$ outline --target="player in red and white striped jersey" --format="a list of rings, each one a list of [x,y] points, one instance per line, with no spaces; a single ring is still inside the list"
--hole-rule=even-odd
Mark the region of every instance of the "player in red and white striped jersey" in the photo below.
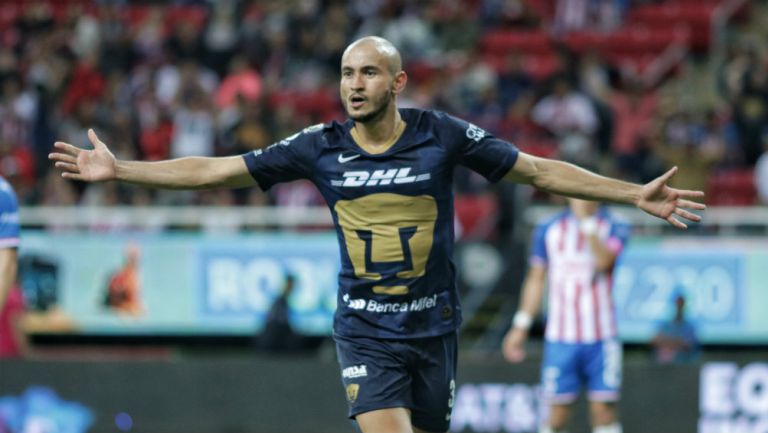
[[[503,346],[505,357],[512,362],[519,362],[526,356],[523,348],[533,316],[539,309],[546,284],[548,288],[548,306],[542,379],[544,394],[551,407],[549,420],[541,432],[564,432],[572,406],[581,388],[587,388],[594,433],[621,433],[614,403],[618,400],[621,380],[621,346],[618,340],[614,307],[611,295],[613,267],[629,236],[630,227],[597,203],[569,198],[570,208],[538,226],[534,233],[530,261],[530,269],[524,285],[521,305],[505,338]]]

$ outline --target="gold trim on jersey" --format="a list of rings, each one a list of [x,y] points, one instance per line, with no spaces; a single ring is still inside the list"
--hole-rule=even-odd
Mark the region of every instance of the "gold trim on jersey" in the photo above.
[[[406,121],[401,120],[396,124],[392,135],[388,141],[381,145],[376,145],[376,150],[374,150],[372,146],[364,142],[358,133],[356,128],[354,126],[350,131],[350,135],[358,146],[370,154],[378,154],[386,152],[391,146],[395,144],[402,135],[406,127]]]

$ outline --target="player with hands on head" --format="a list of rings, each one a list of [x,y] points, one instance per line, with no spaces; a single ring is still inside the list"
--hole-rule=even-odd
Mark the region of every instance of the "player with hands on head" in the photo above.
[[[398,50],[386,39],[370,36],[355,41],[346,48],[341,59],[340,97],[349,119],[309,127],[262,150],[229,157],[188,157],[156,162],[118,161],[92,130],[88,133],[94,148],[89,150],[58,141],[50,157],[66,178],[84,181],[119,181],[157,188],[183,189],[259,187],[266,190],[276,183],[309,178],[319,189],[331,211],[340,247],[339,293],[333,331],[351,418],[355,419],[364,433],[447,432],[455,386],[457,331],[462,321],[453,262],[453,166],[465,165],[494,182],[506,178],[563,195],[632,204],[679,227],[685,227],[678,217],[696,221],[701,218],[688,210],[704,209],[692,200],[703,196],[700,192],[676,190],[665,185],[675,170],[644,186],[601,177],[567,163],[535,157],[518,151],[516,147],[465,121],[437,111],[397,108],[397,98],[408,82]]]

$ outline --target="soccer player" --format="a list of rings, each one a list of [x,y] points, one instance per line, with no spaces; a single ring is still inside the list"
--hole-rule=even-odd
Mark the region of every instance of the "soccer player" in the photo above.
[[[16,284],[16,279],[18,263],[17,256],[17,248],[19,244],[19,233],[20,233],[17,197],[11,186],[4,178],[0,176],[0,358],[17,357],[23,355],[26,349],[26,337],[21,325],[21,321],[25,308],[23,297],[20,289]]]
[[[276,183],[303,178],[311,180],[319,189],[330,208],[340,244],[341,266],[334,336],[350,413],[364,433],[445,432],[448,428],[455,384],[457,331],[461,318],[452,253],[454,240],[452,178],[455,165],[466,165],[494,182],[506,177],[559,194],[632,204],[679,227],[686,227],[678,216],[696,221],[701,218],[687,210],[705,208],[691,199],[703,196],[699,192],[675,190],[666,185],[674,170],[644,186],[603,178],[566,163],[529,156],[474,125],[437,111],[397,108],[396,100],[408,81],[398,51],[387,39],[367,36],[348,45],[341,60],[340,96],[349,118],[346,122],[311,126],[266,148],[243,155],[213,158],[191,157],[158,162],[118,161],[92,130],[88,132],[95,149],[86,150],[61,142],[54,143],[57,151],[50,155],[65,178],[87,181],[118,180],[152,187],[182,189],[259,186],[266,190]]]
[[[617,337],[616,323],[612,297],[611,277],[617,257],[622,250],[630,233],[630,227],[615,217],[596,202],[569,198],[569,209],[539,225],[534,232],[530,257],[530,267],[523,286],[522,302],[503,341],[503,354],[510,362],[521,362],[525,356],[524,346],[532,320],[540,306],[547,282],[548,284],[548,311],[541,379],[544,397],[550,408],[548,423],[540,429],[542,433],[565,432],[572,406],[582,387],[587,387],[593,433],[621,433],[615,405],[618,399],[621,380],[622,349]]]

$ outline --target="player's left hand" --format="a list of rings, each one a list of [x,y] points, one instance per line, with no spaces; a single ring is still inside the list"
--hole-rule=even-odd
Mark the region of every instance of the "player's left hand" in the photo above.
[[[636,204],[637,207],[650,214],[665,220],[677,228],[686,229],[687,225],[678,219],[678,216],[697,223],[702,217],[688,210],[702,210],[706,208],[705,204],[691,200],[704,198],[704,192],[700,191],[682,190],[669,187],[667,183],[676,173],[678,168],[674,167],[662,175],[642,187],[640,198]]]

